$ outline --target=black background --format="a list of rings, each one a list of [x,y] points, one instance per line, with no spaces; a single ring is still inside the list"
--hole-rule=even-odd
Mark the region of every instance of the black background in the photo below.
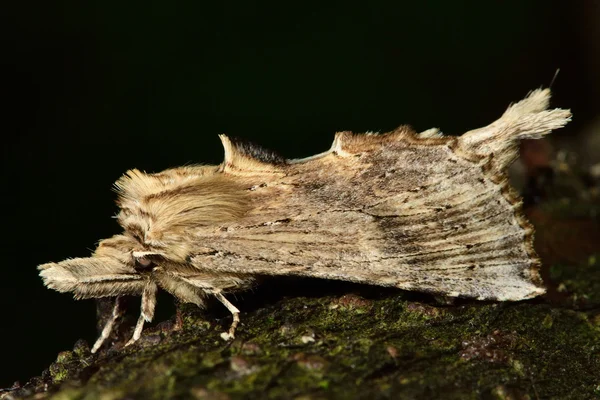
[[[0,284],[0,350],[2,357],[0,388],[40,373],[63,350],[71,349],[77,338],[96,339],[94,301],[73,301],[71,297],[44,288],[36,270],[37,264],[88,255],[97,241],[120,231],[112,217],[116,212],[111,184],[126,170],[134,167],[151,172],[188,163],[220,163],[223,154],[216,134],[225,133],[246,138],[291,158],[308,156],[328,148],[336,131],[387,131],[407,122],[419,131],[438,126],[447,134],[458,134],[494,121],[511,101],[521,99],[529,90],[549,84],[557,68],[562,69],[553,87],[554,105],[573,109],[575,121],[556,135],[573,136],[596,116],[599,109],[599,39],[600,3],[592,1],[502,1],[468,2],[438,0],[425,2],[238,2],[144,2],[137,5],[127,2],[20,3],[2,12],[2,90],[2,248]]]

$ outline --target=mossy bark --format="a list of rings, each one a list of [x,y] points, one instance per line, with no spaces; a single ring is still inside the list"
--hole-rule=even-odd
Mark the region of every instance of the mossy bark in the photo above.
[[[176,398],[219,399],[256,398],[283,399],[359,398],[460,399],[583,399],[600,397],[600,256],[598,252],[598,222],[588,216],[550,218],[540,208],[529,215],[538,227],[538,248],[547,266],[543,272],[550,292],[542,298],[518,303],[487,303],[460,300],[446,305],[430,296],[374,287],[309,280],[282,280],[260,286],[250,296],[250,306],[241,300],[242,324],[234,341],[225,343],[218,335],[228,327],[231,318],[222,313],[216,318],[212,307],[208,313],[190,305],[181,305],[176,319],[146,330],[141,340],[134,346],[122,348],[125,336],[111,347],[93,356],[84,342],[78,342],[73,351],[63,352],[41,377],[35,378],[22,388],[3,394],[4,398],[69,399],[168,399]],[[276,296],[251,305],[275,288],[281,292],[292,290],[292,296]],[[565,231],[571,238],[565,242]]]

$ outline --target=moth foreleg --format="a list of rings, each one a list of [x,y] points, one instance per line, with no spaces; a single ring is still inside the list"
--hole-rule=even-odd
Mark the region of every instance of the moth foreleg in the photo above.
[[[156,299],[157,285],[152,282],[147,282],[144,288],[142,296],[141,307],[141,312],[135,327],[133,335],[131,339],[127,342],[125,346],[128,346],[136,342],[141,336],[145,320],[146,322],[151,322],[153,318],[156,304]]]
[[[232,323],[228,332],[221,333],[221,337],[225,340],[230,340],[235,338],[235,331],[240,321],[240,316],[239,318],[240,311],[230,302],[226,299],[220,291],[215,291],[217,292],[213,292],[214,296],[232,313],[233,319]]]
[[[110,317],[106,323],[100,335],[94,344],[91,350],[91,353],[95,353],[102,345],[104,342],[110,335],[113,329],[116,319],[121,316],[122,312],[121,305],[121,298],[117,297],[115,300],[115,304],[113,308],[112,313]]]

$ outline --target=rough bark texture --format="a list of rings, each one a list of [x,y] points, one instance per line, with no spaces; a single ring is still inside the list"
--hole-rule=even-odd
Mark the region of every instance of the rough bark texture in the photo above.
[[[128,348],[120,348],[130,334],[124,327],[113,348],[92,356],[85,342],[79,342],[73,351],[62,352],[45,373],[20,389],[4,394],[4,398],[73,399],[160,399],[183,398],[210,399],[266,398],[279,399],[363,398],[458,399],[582,399],[600,396],[600,234],[599,222],[589,216],[599,210],[596,204],[549,202],[529,211],[528,216],[538,228],[536,246],[544,262],[543,274],[550,293],[540,298],[518,303],[485,303],[465,300],[452,304],[443,304],[429,296],[376,287],[315,280],[269,280],[245,297],[243,323],[234,342],[226,343],[218,335],[229,326],[230,317],[215,306],[207,314],[192,305],[179,306],[179,318],[147,330],[138,344]],[[272,292],[291,291],[289,298]]]

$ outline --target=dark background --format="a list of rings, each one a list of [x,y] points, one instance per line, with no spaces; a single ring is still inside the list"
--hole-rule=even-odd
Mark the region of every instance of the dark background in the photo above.
[[[291,158],[307,156],[328,149],[335,131],[387,131],[407,122],[419,131],[438,126],[447,134],[458,134],[494,121],[511,101],[522,99],[530,89],[548,85],[559,67],[561,71],[553,86],[555,106],[573,109],[575,121],[555,135],[573,138],[598,116],[600,93],[599,77],[600,3],[592,1],[506,1],[464,2],[443,0],[423,2],[381,2],[265,3],[145,2],[140,4],[97,2],[23,4],[2,12],[2,90],[2,217],[3,232],[0,286],[0,388],[41,373],[61,350],[71,349],[77,339],[95,340],[95,306],[93,300],[76,302],[70,297],[44,288],[35,268],[41,263],[88,255],[97,241],[120,231],[112,217],[116,212],[111,184],[129,167],[153,171],[189,163],[219,163],[223,153],[216,135],[223,132],[252,140]]]

